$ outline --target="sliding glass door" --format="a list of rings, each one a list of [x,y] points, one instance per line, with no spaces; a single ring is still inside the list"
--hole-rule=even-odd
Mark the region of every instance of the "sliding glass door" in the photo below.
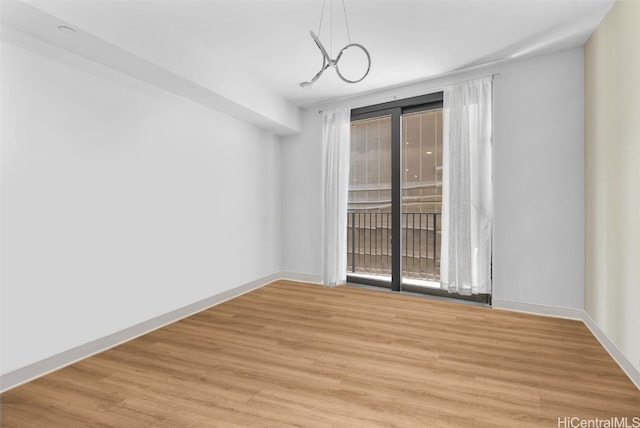
[[[386,287],[396,291],[410,291],[487,302],[487,296],[468,296],[452,295],[440,289],[440,261],[443,163],[442,159],[442,92],[428,95],[352,110],[350,174],[347,243],[348,282]]]
[[[406,285],[437,287],[439,265],[437,260],[439,239],[437,235],[438,220],[433,215],[439,215],[441,203],[441,170],[439,177],[437,168],[441,166],[442,93],[352,110],[350,178],[348,213],[348,281],[388,287],[399,292]]]

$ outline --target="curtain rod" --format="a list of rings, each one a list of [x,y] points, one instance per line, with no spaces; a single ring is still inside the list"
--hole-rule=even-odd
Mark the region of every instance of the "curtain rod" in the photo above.
[[[467,81],[479,80],[482,79],[491,77],[492,81],[493,81],[500,77],[501,72],[497,72],[492,74],[478,77],[466,80]],[[324,110],[320,109],[319,108],[318,113],[318,114],[322,114]],[[397,99],[397,96],[392,96],[394,101],[395,100]],[[437,76],[436,79],[438,78]]]

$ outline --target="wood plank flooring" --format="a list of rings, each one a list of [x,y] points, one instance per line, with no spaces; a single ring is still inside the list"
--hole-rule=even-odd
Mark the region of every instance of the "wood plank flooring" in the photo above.
[[[581,322],[528,315],[349,287],[328,288],[307,284],[279,281],[31,382],[2,395],[2,428],[118,427],[558,427],[558,417],[600,418],[640,416],[640,393]]]

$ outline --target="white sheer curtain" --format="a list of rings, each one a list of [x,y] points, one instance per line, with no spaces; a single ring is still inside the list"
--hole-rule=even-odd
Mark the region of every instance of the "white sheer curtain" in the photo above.
[[[441,257],[441,288],[466,295],[491,293],[492,209],[493,203],[492,188],[492,77],[447,86],[444,91],[443,116],[443,189]]]
[[[323,154],[322,181],[323,190],[322,209],[322,282],[326,285],[335,286],[346,282],[347,244],[347,217],[350,141],[350,109],[340,109],[336,110],[323,112],[322,150]]]

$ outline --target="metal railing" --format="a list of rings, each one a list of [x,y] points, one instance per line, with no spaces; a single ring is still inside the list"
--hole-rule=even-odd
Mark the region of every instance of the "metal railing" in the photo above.
[[[347,261],[349,273],[379,276],[391,276],[391,248],[392,228],[391,213],[348,212]],[[439,281],[441,225],[441,213],[402,213],[402,255],[403,277],[431,281]]]

